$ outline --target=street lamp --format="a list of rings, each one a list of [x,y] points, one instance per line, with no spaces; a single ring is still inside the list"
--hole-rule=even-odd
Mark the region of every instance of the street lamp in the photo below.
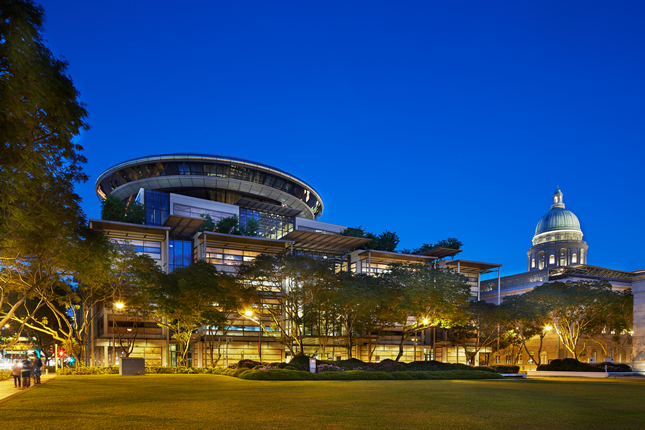
[[[244,313],[247,318],[250,319],[258,324],[259,328],[258,345],[258,352],[259,360],[261,363],[262,359],[261,351],[262,331],[262,325],[261,320],[259,317],[256,321],[253,317],[254,313],[252,310],[246,310]]]
[[[115,307],[118,309],[122,309],[124,308],[124,304],[121,302],[117,302],[116,304],[115,302]]]

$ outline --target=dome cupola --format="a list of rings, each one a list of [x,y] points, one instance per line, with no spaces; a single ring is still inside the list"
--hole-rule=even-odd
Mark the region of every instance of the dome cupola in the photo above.
[[[528,250],[529,264],[529,271],[542,269],[550,267],[564,266],[580,264],[586,264],[586,254],[588,246],[583,240],[583,235],[578,218],[574,213],[566,209],[563,200],[563,194],[559,188],[553,193],[551,209],[538,221],[533,239],[533,246]]]

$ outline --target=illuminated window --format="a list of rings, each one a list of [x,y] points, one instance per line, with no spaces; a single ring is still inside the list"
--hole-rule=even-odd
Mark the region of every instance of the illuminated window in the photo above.
[[[566,266],[566,249],[561,249],[560,254],[560,266]]]
[[[578,254],[574,253],[573,252],[571,260],[573,264],[577,263],[577,255]]]
[[[551,265],[555,264],[555,255],[551,254],[549,257],[549,265]]]
[[[586,250],[582,249],[580,251],[580,264],[585,264],[585,251]]]
[[[535,268],[535,259],[536,258],[532,257],[531,262],[531,268]]]

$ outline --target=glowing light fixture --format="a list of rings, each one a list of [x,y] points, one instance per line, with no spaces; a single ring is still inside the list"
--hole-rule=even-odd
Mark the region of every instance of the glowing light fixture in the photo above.
[[[124,304],[120,302],[116,302],[118,303],[115,303],[115,307],[118,309],[122,309],[124,308]]]
[[[550,325],[548,325],[543,328],[546,328],[544,329],[548,331],[552,330],[552,327]]]
[[[425,319],[421,322],[425,325],[428,325],[429,324],[429,320],[427,319]]]
[[[247,310],[246,312],[245,310],[245,314],[248,318],[249,317],[253,316],[253,311],[251,310]]]

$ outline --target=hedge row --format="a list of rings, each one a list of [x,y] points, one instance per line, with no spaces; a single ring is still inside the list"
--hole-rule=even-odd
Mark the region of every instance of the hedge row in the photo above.
[[[541,365],[537,367],[537,371],[555,371],[598,372],[605,372],[605,365],[608,372],[631,372],[632,370],[630,366],[622,363],[584,363],[572,358],[568,358],[566,359],[556,359],[545,365]]]
[[[146,366],[145,370],[147,374],[222,374],[219,372],[227,369],[212,367],[194,367],[168,367]],[[106,367],[91,367],[69,368],[58,369],[57,375],[94,375],[115,374],[119,374],[119,366],[108,366]]]
[[[282,381],[305,380],[416,380],[446,380],[469,379],[502,379],[503,377],[497,373],[468,370],[438,371],[408,371],[388,372],[374,371],[354,370],[342,372],[334,372],[312,373],[301,371],[291,371],[282,369],[264,370],[249,370],[241,369],[238,374],[232,375],[241,379],[252,380],[271,380]]]

